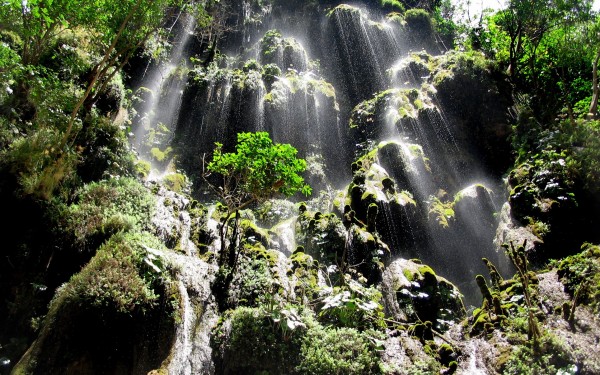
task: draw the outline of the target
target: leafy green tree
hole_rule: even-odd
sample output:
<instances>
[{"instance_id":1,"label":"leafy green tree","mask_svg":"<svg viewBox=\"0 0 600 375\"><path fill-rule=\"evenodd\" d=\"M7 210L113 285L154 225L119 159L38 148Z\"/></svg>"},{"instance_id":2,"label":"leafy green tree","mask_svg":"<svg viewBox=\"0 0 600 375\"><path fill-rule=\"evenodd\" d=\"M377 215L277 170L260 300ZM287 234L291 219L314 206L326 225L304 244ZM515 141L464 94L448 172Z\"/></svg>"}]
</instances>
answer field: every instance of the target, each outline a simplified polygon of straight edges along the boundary
<instances>
[{"instance_id":1,"label":"leafy green tree","mask_svg":"<svg viewBox=\"0 0 600 375\"><path fill-rule=\"evenodd\" d=\"M224 153L222 144L217 143L214 151L212 161L205 167L210 172L218 173L222 178L220 187L209 184L221 199L226 207L226 213L224 221L220 229L221 250L220 257L222 266L225 261L225 257L228 253L228 264L232 269L235 264L235 245L239 220L239 211L254 203L260 203L279 194L290 196L299 191L306 196L311 195L311 189L300 175L306 168L305 160L297 158L297 150L289 144L274 144L267 132L245 133L238 133L236 151ZM233 235L229 252L226 251L226 243L225 239L229 220L235 215Z\"/></svg>"},{"instance_id":2,"label":"leafy green tree","mask_svg":"<svg viewBox=\"0 0 600 375\"><path fill-rule=\"evenodd\" d=\"M46 70L40 65L40 59L54 44L60 34L69 31L78 32L83 29L93 42L85 48L94 56L92 66L81 89L76 91L62 90L69 97L58 113L70 113L58 124L49 124L41 121L35 126L52 127L49 132L56 135L43 151L47 154L44 163L34 164L34 170L24 174L48 176L37 180L44 182L43 189L32 185L28 191L45 191L41 196L47 198L75 165L71 160L75 160L81 145L74 145L79 129L95 125L89 116L91 110L108 85L127 63L137 50L145 44L151 36L163 32L162 26L167 18L177 12L188 0L6 0L0 8L0 29L18 36L19 48L13 50L19 52L19 66L24 66L24 71L33 72L45 80L48 74L37 74ZM32 95L29 75L21 75L20 81L13 85L16 89L13 98L22 98L15 104L27 103L27 98ZM14 69L3 49L0 53L0 76L9 68ZM196 15L204 13L204 5L196 5ZM203 27L208 22L204 18Z\"/></svg>"}]
</instances>

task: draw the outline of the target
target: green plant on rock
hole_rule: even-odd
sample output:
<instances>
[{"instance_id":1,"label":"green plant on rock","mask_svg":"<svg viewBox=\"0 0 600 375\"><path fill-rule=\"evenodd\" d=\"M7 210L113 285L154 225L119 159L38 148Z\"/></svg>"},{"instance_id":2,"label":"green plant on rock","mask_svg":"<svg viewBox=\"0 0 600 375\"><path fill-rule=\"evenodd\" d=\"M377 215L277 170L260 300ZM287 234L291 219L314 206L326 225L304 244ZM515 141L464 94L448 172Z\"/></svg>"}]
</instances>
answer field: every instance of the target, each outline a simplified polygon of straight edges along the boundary
<instances>
[{"instance_id":1,"label":"green plant on rock","mask_svg":"<svg viewBox=\"0 0 600 375\"><path fill-rule=\"evenodd\" d=\"M381 374L381 361L377 352L379 340L377 332L362 333L352 328L325 328L321 326L316 326L307 332L301 347L301 357L300 362L296 369L298 373L309 374Z\"/></svg>"},{"instance_id":2,"label":"green plant on rock","mask_svg":"<svg viewBox=\"0 0 600 375\"><path fill-rule=\"evenodd\" d=\"M444 202L435 196L430 197L429 210L429 218L433 217L441 227L445 229L449 227L454 220L455 216L454 207L454 201Z\"/></svg>"},{"instance_id":3,"label":"green plant on rock","mask_svg":"<svg viewBox=\"0 0 600 375\"><path fill-rule=\"evenodd\" d=\"M56 220L59 232L74 243L80 250L93 249L114 234L122 231L141 230L148 228L155 203L155 199L147 189L134 179L122 178L87 184L77 192L77 198L74 203L57 212Z\"/></svg>"},{"instance_id":4,"label":"green plant on rock","mask_svg":"<svg viewBox=\"0 0 600 375\"><path fill-rule=\"evenodd\" d=\"M523 287L523 292L527 309L528 329L528 339L532 341L534 349L538 347L541 335L541 331L535 314L537 310L537 305L533 298L530 288L532 282L527 258L525 252L526 242L516 248L511 241L510 245L503 245L507 252L513 264L517 269L518 275Z\"/></svg>"},{"instance_id":5,"label":"green plant on rock","mask_svg":"<svg viewBox=\"0 0 600 375\"><path fill-rule=\"evenodd\" d=\"M171 190L175 192L180 193L184 191L188 188L189 182L186 175L179 173L172 173L167 175L163 179L163 183Z\"/></svg>"},{"instance_id":6,"label":"green plant on rock","mask_svg":"<svg viewBox=\"0 0 600 375\"><path fill-rule=\"evenodd\" d=\"M568 347L556 337L548 333L540 337L539 349L532 348L526 345L518 345L512 348L511 354L503 368L503 374L512 375L560 374L577 374L577 366L568 362Z\"/></svg>"},{"instance_id":7,"label":"green plant on rock","mask_svg":"<svg viewBox=\"0 0 600 375\"><path fill-rule=\"evenodd\" d=\"M155 289L165 269L161 252L162 246L156 238L144 233L117 234L99 249L97 254L83 270L72 278L62 292L66 298L74 303L102 308L113 308L120 313L129 314L138 309L142 311L152 308L158 297Z\"/></svg>"},{"instance_id":8,"label":"green plant on rock","mask_svg":"<svg viewBox=\"0 0 600 375\"><path fill-rule=\"evenodd\" d=\"M280 42L281 44L282 37L281 33L277 30L268 30L260 41L261 45L261 54L263 57L269 57L277 52Z\"/></svg>"},{"instance_id":9,"label":"green plant on rock","mask_svg":"<svg viewBox=\"0 0 600 375\"><path fill-rule=\"evenodd\" d=\"M279 194L290 196L299 191L306 195L311 194L311 189L300 175L306 168L306 162L302 159L297 158L297 150L289 144L274 144L266 131L255 133L239 133L235 152L223 153L223 144L217 143L214 151L212 161L206 166L205 180L210 172L219 174L221 178L221 183L219 187L209 184L215 193L222 199L227 210L219 230L219 235L221 244L220 263L234 269L236 256L236 243L238 234L239 218L239 211L254 203L260 203ZM231 245L228 252L226 248L226 237L229 220L235 215Z\"/></svg>"},{"instance_id":10,"label":"green plant on rock","mask_svg":"<svg viewBox=\"0 0 600 375\"><path fill-rule=\"evenodd\" d=\"M558 275L566 290L573 298L570 304L567 319L572 321L574 318L575 307L579 304L585 304L589 305L596 311L600 311L600 247L587 243L582 246L582 252L578 254L570 256L562 260L558 264Z\"/></svg>"},{"instance_id":11,"label":"green plant on rock","mask_svg":"<svg viewBox=\"0 0 600 375\"><path fill-rule=\"evenodd\" d=\"M223 362L223 366L236 373L292 373L295 366L299 361L297 357L306 328L302 315L297 312L302 310L292 306L286 308L278 305L274 306L249 308L243 307L228 311L222 320L229 323L217 327L213 339L212 346L216 348ZM282 311L287 309L287 313Z\"/></svg>"},{"instance_id":12,"label":"green plant on rock","mask_svg":"<svg viewBox=\"0 0 600 375\"><path fill-rule=\"evenodd\" d=\"M319 318L325 322L340 327L346 327L355 328L361 330L369 328L374 329L381 329L387 327L384 319L383 308L380 302L382 298L381 293L376 289L372 287L364 287L358 281L350 280L343 286L337 286L332 288L329 295L323 301L323 305L320 309Z\"/></svg>"}]
</instances>

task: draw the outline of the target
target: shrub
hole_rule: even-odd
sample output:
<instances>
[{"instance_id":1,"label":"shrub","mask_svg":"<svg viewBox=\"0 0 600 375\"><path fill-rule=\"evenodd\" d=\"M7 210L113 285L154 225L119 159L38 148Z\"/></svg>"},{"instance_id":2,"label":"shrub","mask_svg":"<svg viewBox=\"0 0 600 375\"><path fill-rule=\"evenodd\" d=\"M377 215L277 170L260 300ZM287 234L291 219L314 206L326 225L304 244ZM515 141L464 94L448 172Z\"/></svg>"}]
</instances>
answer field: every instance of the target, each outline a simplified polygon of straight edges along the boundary
<instances>
[{"instance_id":1,"label":"shrub","mask_svg":"<svg viewBox=\"0 0 600 375\"><path fill-rule=\"evenodd\" d=\"M227 320L231 327L222 326L214 336L214 343L220 350L224 365L232 373L292 373L294 367L298 362L297 355L300 351L300 341L303 334L300 329L284 337L284 331L278 328L273 319L260 308L241 307L230 312Z\"/></svg>"},{"instance_id":2,"label":"shrub","mask_svg":"<svg viewBox=\"0 0 600 375\"><path fill-rule=\"evenodd\" d=\"M416 31L421 35L430 35L434 31L433 27L433 23L430 14L426 10L417 8L415 9L410 9L405 12L405 20L408 26L412 29Z\"/></svg>"},{"instance_id":3,"label":"shrub","mask_svg":"<svg viewBox=\"0 0 600 375\"><path fill-rule=\"evenodd\" d=\"M74 244L83 248L94 249L113 234L121 231L142 230L148 228L155 203L154 198L148 190L134 179L126 178L121 178L87 184L78 191L76 202L67 207L58 217L60 230L69 237L73 237Z\"/></svg>"},{"instance_id":4,"label":"shrub","mask_svg":"<svg viewBox=\"0 0 600 375\"><path fill-rule=\"evenodd\" d=\"M366 334L350 328L325 328L321 326L316 326L308 330L302 342L300 363L296 368L300 373L317 374L372 374L381 373L379 356L376 352L376 347Z\"/></svg>"},{"instance_id":5,"label":"shrub","mask_svg":"<svg viewBox=\"0 0 600 375\"><path fill-rule=\"evenodd\" d=\"M115 235L99 249L97 254L80 273L73 276L63 291L67 301L83 306L92 306L98 308L108 308L124 314L130 314L135 310L144 311L152 307L154 303L158 298L154 288L160 276L162 265L158 257L147 248L158 249L163 248L158 240L149 234L136 232Z\"/></svg>"}]
</instances>

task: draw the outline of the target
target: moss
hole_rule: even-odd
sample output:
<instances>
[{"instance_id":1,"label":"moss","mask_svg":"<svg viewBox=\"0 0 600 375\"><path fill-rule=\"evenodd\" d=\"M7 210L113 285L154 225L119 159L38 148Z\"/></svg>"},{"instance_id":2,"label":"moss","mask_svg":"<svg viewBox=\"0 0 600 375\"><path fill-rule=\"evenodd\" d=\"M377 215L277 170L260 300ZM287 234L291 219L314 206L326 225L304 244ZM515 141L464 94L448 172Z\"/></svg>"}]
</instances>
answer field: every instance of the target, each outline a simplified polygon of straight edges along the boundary
<instances>
[{"instance_id":1,"label":"moss","mask_svg":"<svg viewBox=\"0 0 600 375\"><path fill-rule=\"evenodd\" d=\"M358 15L361 13L360 9L351 5L345 4L340 4L331 10L327 13L327 17L338 16L344 13L352 14L354 15Z\"/></svg>"},{"instance_id":2,"label":"moss","mask_svg":"<svg viewBox=\"0 0 600 375\"><path fill-rule=\"evenodd\" d=\"M149 227L150 219L155 207L155 199L145 187L135 180L126 178L103 181L86 185L78 191L76 201L59 214L59 227L62 234L67 238L71 238L74 243L84 249L94 248L106 240L113 234L121 231L134 230L142 230ZM122 223L121 227L118 223Z\"/></svg>"},{"instance_id":3,"label":"moss","mask_svg":"<svg viewBox=\"0 0 600 375\"><path fill-rule=\"evenodd\" d=\"M261 70L261 66L259 62L254 59L249 59L244 65L242 69L243 72L247 73L251 71L259 71Z\"/></svg>"},{"instance_id":4,"label":"moss","mask_svg":"<svg viewBox=\"0 0 600 375\"><path fill-rule=\"evenodd\" d=\"M271 91L273 84L282 73L280 68L274 64L268 64L263 66L261 74L266 87L267 91ZM267 98L264 99L267 101Z\"/></svg>"},{"instance_id":5,"label":"moss","mask_svg":"<svg viewBox=\"0 0 600 375\"><path fill-rule=\"evenodd\" d=\"M406 10L402 2L398 0L380 0L380 3L383 9L387 11L401 12L402 13Z\"/></svg>"},{"instance_id":6,"label":"moss","mask_svg":"<svg viewBox=\"0 0 600 375\"><path fill-rule=\"evenodd\" d=\"M420 265L418 268L419 273L424 276L427 274L432 275L435 277L436 276L435 273L432 268L426 265Z\"/></svg>"},{"instance_id":7,"label":"moss","mask_svg":"<svg viewBox=\"0 0 600 375\"><path fill-rule=\"evenodd\" d=\"M427 11L423 9L414 8L407 10L404 14L404 18L406 23L408 27L414 30L418 31L419 35L430 35L434 32L433 21L430 15Z\"/></svg>"},{"instance_id":8,"label":"moss","mask_svg":"<svg viewBox=\"0 0 600 375\"><path fill-rule=\"evenodd\" d=\"M248 242L252 243L259 242L265 247L270 247L270 236L267 230L259 227L253 222L247 219L243 219L239 224L245 238Z\"/></svg>"},{"instance_id":9,"label":"moss","mask_svg":"<svg viewBox=\"0 0 600 375\"><path fill-rule=\"evenodd\" d=\"M212 344L216 349L215 354L220 357L217 364L221 366L220 372L229 373L291 373L294 367L299 361L297 356L300 351L300 343L304 333L303 328L288 333L273 322L272 318L261 309L257 308L240 307L228 313L224 318L223 322L228 322L229 329L223 325L217 327L213 335L214 340Z\"/></svg>"},{"instance_id":10,"label":"moss","mask_svg":"<svg viewBox=\"0 0 600 375\"><path fill-rule=\"evenodd\" d=\"M277 251L271 250L266 249L261 243L255 243L254 245L244 244L244 252L254 259L262 259L267 261L270 267L276 266L278 260L279 254Z\"/></svg>"},{"instance_id":11,"label":"moss","mask_svg":"<svg viewBox=\"0 0 600 375\"><path fill-rule=\"evenodd\" d=\"M445 202L436 197L432 196L431 195L429 205L429 211L428 211L430 220L433 217L442 228L449 228L454 221L455 217L455 213L454 208L455 202L453 201Z\"/></svg>"},{"instance_id":12,"label":"moss","mask_svg":"<svg viewBox=\"0 0 600 375\"><path fill-rule=\"evenodd\" d=\"M589 304L596 312L600 311L600 246L587 243L581 246L582 252L568 257L559 262L557 272L561 281L565 286L565 290L572 296L577 295L577 304Z\"/></svg>"},{"instance_id":13,"label":"moss","mask_svg":"<svg viewBox=\"0 0 600 375\"><path fill-rule=\"evenodd\" d=\"M137 176L143 179L147 178L151 170L151 163L147 161L143 160L137 160L135 163L135 171Z\"/></svg>"},{"instance_id":14,"label":"moss","mask_svg":"<svg viewBox=\"0 0 600 375\"><path fill-rule=\"evenodd\" d=\"M167 174L163 179L163 183L171 190L175 192L179 193L183 192L186 188L188 184L187 176L183 174L177 173Z\"/></svg>"},{"instance_id":15,"label":"moss","mask_svg":"<svg viewBox=\"0 0 600 375\"><path fill-rule=\"evenodd\" d=\"M147 234L135 233L115 235L104 245L99 249L97 254L83 270L72 278L63 292L66 300L76 305L82 305L113 309L124 314L128 314L137 309L144 311L152 307L158 297L153 287L162 275L164 268L160 254L161 244L157 239ZM151 252L147 249L156 249Z\"/></svg>"},{"instance_id":16,"label":"moss","mask_svg":"<svg viewBox=\"0 0 600 375\"><path fill-rule=\"evenodd\" d=\"M150 151L153 158L155 160L162 163L163 162L167 160L171 153L173 151L171 147L167 147L166 149L162 150L161 149L157 147L153 147Z\"/></svg>"},{"instance_id":17,"label":"moss","mask_svg":"<svg viewBox=\"0 0 600 375\"><path fill-rule=\"evenodd\" d=\"M320 374L373 374L380 373L380 359L375 346L369 335L350 328L325 328L317 326L308 331L302 343L300 364L295 369L301 373Z\"/></svg>"}]
</instances>

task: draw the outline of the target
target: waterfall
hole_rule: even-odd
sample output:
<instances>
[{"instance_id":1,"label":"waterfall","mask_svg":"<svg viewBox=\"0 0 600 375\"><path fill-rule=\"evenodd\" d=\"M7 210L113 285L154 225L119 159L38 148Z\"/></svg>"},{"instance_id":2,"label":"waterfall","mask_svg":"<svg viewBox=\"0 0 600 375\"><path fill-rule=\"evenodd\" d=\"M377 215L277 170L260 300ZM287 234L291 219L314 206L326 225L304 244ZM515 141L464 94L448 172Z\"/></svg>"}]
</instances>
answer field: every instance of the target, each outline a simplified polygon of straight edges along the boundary
<instances>
[{"instance_id":1,"label":"waterfall","mask_svg":"<svg viewBox=\"0 0 600 375\"><path fill-rule=\"evenodd\" d=\"M167 58L148 67L140 86L136 91L142 95L142 103L136 107L137 116L134 120L134 128L132 144L142 159L150 162L152 166L151 173L159 177L167 171L170 158L168 148L171 142L180 114L180 108L187 75L186 71L189 65L187 50L191 41L196 22L193 16L181 10L178 16L168 31L175 34L171 42L172 46Z\"/></svg>"},{"instance_id":2,"label":"waterfall","mask_svg":"<svg viewBox=\"0 0 600 375\"><path fill-rule=\"evenodd\" d=\"M209 374L214 373L214 366L212 362L212 349L210 345L210 335L218 319L216 304L211 293L211 285L217 268L200 260L178 254L170 253L168 258L177 269L178 289L180 297L179 318L181 322L176 326L175 339L166 367L170 374L191 374L196 373Z\"/></svg>"},{"instance_id":3,"label":"waterfall","mask_svg":"<svg viewBox=\"0 0 600 375\"><path fill-rule=\"evenodd\" d=\"M505 274L509 265L493 243L497 220L494 215L500 208L503 195L499 173L490 171L486 163L490 156L478 141L485 118L467 119L452 103L462 88L454 89L452 67L465 63L458 60L432 37L414 37L414 25L354 6L342 5L309 17L270 7L261 8L245 0L235 21L237 26L223 42L222 54L208 64L192 65L188 62L190 30L195 26L191 17L181 15L182 32L177 33L168 62L150 69L143 84L154 94L137 110L141 115L134 142L141 156L152 157L153 148L176 149L176 166L197 182L196 191L203 191L199 174L203 158L210 155L216 141L224 144L225 149L232 150L238 131L268 131L275 142L292 144L309 163L306 177L315 190L315 198L306 205L341 215L346 205L356 212L358 220L367 223L368 206L375 204L379 210L376 218L370 217L373 232L389 251L388 263L403 259L417 258L460 287L468 304L476 304L481 299L473 277L488 272L480 258L489 258ZM190 277L180 280L182 323L177 329L177 341L170 369L175 373L200 372L202 358L210 358L209 347L197 342L207 342L207 328L216 317L214 307L202 305L211 297L199 297L207 288L209 276L203 276L202 286L194 284ZM280 252L275 269L281 276L286 295L293 295L294 281L284 275L297 245L296 212L268 225L269 245ZM177 258L184 275L207 273L206 265ZM371 240L365 228L356 233L346 232L348 247L354 242L365 244ZM169 168L168 161L155 163L158 174ZM352 263L360 264L363 253L350 253ZM186 74L173 74L173 67L185 68ZM210 218L208 224L216 232L217 223Z\"/></svg>"}]
</instances>

